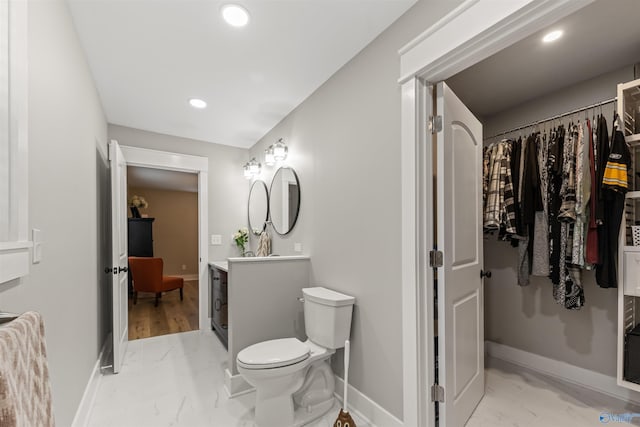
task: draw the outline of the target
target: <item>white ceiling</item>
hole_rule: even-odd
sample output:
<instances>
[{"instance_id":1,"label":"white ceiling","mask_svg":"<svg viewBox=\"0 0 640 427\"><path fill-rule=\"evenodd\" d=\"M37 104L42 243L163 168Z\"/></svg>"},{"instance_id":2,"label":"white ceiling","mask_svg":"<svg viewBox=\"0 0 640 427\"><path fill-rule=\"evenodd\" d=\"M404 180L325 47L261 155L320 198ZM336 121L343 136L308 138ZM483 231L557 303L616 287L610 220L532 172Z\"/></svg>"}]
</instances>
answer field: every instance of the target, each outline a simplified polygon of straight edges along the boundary
<instances>
[{"instance_id":1,"label":"white ceiling","mask_svg":"<svg viewBox=\"0 0 640 427\"><path fill-rule=\"evenodd\" d=\"M522 40L447 80L447 84L461 97L474 114L486 117L567 86L617 69L623 66L640 62L640 0L600 0L551 25L546 29ZM554 43L544 44L541 39L548 31L562 28L564 36Z\"/></svg>"},{"instance_id":2,"label":"white ceiling","mask_svg":"<svg viewBox=\"0 0 640 427\"><path fill-rule=\"evenodd\" d=\"M225 2L211 0L68 0L79 36L84 47L109 123L117 124L162 133L240 147L250 147L411 6L416 0L243 0L238 1L250 11L250 21L246 28L233 28L221 19L220 8ZM201 98L208 102L208 108L198 111L189 106L188 98Z\"/></svg>"},{"instance_id":3,"label":"white ceiling","mask_svg":"<svg viewBox=\"0 0 640 427\"><path fill-rule=\"evenodd\" d=\"M129 166L127 169L127 187L155 189L171 191L198 192L198 176L194 173L190 173L174 171L140 167L135 167Z\"/></svg>"}]
</instances>

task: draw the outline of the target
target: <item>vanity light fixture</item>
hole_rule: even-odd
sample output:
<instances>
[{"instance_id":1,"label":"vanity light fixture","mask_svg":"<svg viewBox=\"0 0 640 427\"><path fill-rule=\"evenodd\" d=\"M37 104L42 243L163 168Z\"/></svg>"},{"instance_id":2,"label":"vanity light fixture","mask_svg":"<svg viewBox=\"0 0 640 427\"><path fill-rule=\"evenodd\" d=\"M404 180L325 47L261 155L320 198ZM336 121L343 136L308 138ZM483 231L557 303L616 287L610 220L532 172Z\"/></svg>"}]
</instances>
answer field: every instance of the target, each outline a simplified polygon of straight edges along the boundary
<instances>
[{"instance_id":1,"label":"vanity light fixture","mask_svg":"<svg viewBox=\"0 0 640 427\"><path fill-rule=\"evenodd\" d=\"M257 162L258 161L254 158L253 157L250 161L245 164L243 168L244 170L244 177L248 179L250 179L257 176L261 173L261 164Z\"/></svg>"},{"instance_id":2,"label":"vanity light fixture","mask_svg":"<svg viewBox=\"0 0 640 427\"><path fill-rule=\"evenodd\" d=\"M207 104L204 100L195 98L191 98L190 100L189 98L189 104L194 108L198 109L202 109L206 108Z\"/></svg>"},{"instance_id":3,"label":"vanity light fixture","mask_svg":"<svg viewBox=\"0 0 640 427\"><path fill-rule=\"evenodd\" d=\"M275 165L276 161L274 155L274 149L273 144L266 149L265 150L265 164L269 166L271 166Z\"/></svg>"},{"instance_id":4,"label":"vanity light fixture","mask_svg":"<svg viewBox=\"0 0 640 427\"><path fill-rule=\"evenodd\" d=\"M236 27L242 27L246 26L249 21L249 14L247 10L243 7L239 5L233 4L227 4L222 7L221 12L224 19L229 25Z\"/></svg>"},{"instance_id":5,"label":"vanity light fixture","mask_svg":"<svg viewBox=\"0 0 640 427\"><path fill-rule=\"evenodd\" d=\"M288 148L284 142L283 143L283 138L281 138L274 144L273 145L273 156L276 162L277 161L282 161L286 160L288 152Z\"/></svg>"},{"instance_id":6,"label":"vanity light fixture","mask_svg":"<svg viewBox=\"0 0 640 427\"><path fill-rule=\"evenodd\" d=\"M543 42L548 43L555 41L562 37L564 31L560 30L555 30L546 34L543 38Z\"/></svg>"}]
</instances>

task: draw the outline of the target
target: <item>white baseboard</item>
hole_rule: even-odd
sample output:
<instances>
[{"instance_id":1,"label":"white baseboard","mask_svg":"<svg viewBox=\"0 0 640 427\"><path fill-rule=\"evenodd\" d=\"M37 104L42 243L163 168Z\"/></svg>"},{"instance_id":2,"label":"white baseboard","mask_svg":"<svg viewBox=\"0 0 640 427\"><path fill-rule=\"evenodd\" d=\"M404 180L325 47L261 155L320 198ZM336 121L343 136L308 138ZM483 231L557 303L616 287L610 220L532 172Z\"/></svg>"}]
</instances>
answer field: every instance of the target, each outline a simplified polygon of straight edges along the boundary
<instances>
[{"instance_id":1,"label":"white baseboard","mask_svg":"<svg viewBox=\"0 0 640 427\"><path fill-rule=\"evenodd\" d=\"M615 377L610 376L583 368L574 366L564 362L556 360L490 341L485 341L485 351L489 356L524 367L551 377L623 400L640 404L640 393L618 386Z\"/></svg>"},{"instance_id":2,"label":"white baseboard","mask_svg":"<svg viewBox=\"0 0 640 427\"><path fill-rule=\"evenodd\" d=\"M199 278L198 274L189 274L185 275L175 275L175 277L178 277L183 278L184 281L190 281L199 280Z\"/></svg>"},{"instance_id":3,"label":"white baseboard","mask_svg":"<svg viewBox=\"0 0 640 427\"><path fill-rule=\"evenodd\" d=\"M348 387L348 410L374 427L401 427L405 424L397 418L361 392L350 385ZM335 375L335 386L336 390L334 394L339 401L342 402L344 386L344 380Z\"/></svg>"},{"instance_id":4,"label":"white baseboard","mask_svg":"<svg viewBox=\"0 0 640 427\"><path fill-rule=\"evenodd\" d=\"M101 379L101 368L103 359L106 355L107 349L111 340L111 335L109 335L103 345L93 369L79 405L72 423L72 427L84 427L88 426L89 418Z\"/></svg>"},{"instance_id":5,"label":"white baseboard","mask_svg":"<svg viewBox=\"0 0 640 427\"><path fill-rule=\"evenodd\" d=\"M232 398L255 391L255 390L240 374L232 375L229 369L225 369L225 390L230 398Z\"/></svg>"}]
</instances>

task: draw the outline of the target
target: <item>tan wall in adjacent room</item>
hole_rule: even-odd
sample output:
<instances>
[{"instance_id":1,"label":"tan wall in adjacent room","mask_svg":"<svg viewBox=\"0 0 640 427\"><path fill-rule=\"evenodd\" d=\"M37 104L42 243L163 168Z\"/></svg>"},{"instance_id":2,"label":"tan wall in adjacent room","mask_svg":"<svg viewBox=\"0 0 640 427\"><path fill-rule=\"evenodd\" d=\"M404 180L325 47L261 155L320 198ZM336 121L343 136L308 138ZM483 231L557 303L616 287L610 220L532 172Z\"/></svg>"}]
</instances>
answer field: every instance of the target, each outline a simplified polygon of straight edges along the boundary
<instances>
[{"instance_id":1,"label":"tan wall in adjacent room","mask_svg":"<svg viewBox=\"0 0 640 427\"><path fill-rule=\"evenodd\" d=\"M128 199L135 194L144 197L149 206L145 209L140 209L141 213L156 219L153 223L154 256L164 258L164 275L189 275L198 274L198 193L131 187L128 190ZM182 270L182 265L186 265L186 269Z\"/></svg>"}]
</instances>

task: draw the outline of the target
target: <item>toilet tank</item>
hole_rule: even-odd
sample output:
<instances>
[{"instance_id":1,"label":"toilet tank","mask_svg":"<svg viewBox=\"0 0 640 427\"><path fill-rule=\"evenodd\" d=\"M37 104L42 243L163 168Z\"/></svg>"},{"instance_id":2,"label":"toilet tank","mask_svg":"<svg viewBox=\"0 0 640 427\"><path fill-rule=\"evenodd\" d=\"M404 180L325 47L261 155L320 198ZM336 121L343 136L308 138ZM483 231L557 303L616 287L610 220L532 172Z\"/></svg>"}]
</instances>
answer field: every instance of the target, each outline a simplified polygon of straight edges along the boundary
<instances>
[{"instance_id":1,"label":"toilet tank","mask_svg":"<svg viewBox=\"0 0 640 427\"><path fill-rule=\"evenodd\" d=\"M322 287L302 288L304 299L304 308L305 328L308 338L314 343L326 348L332 349L336 349L344 347L345 342L349 337L350 333L353 305L356 298Z\"/></svg>"}]
</instances>

